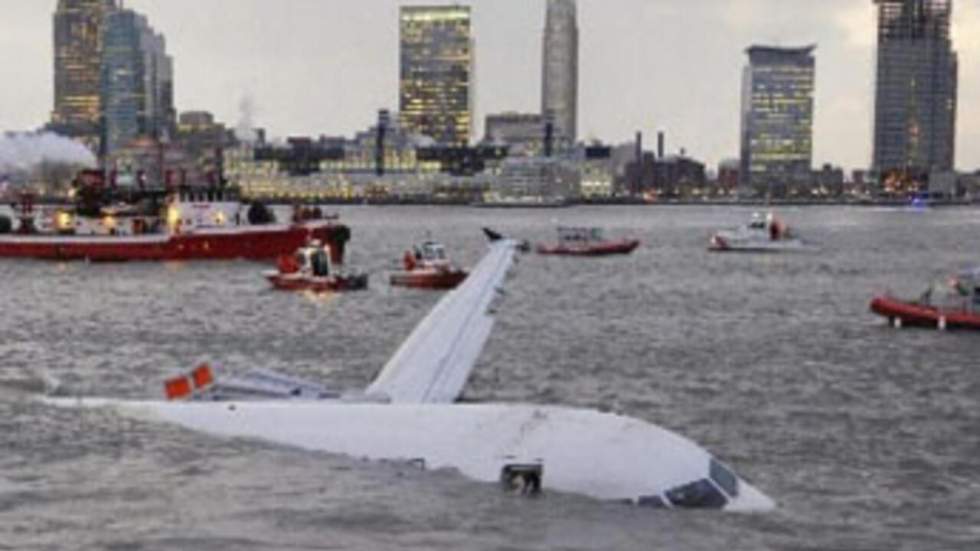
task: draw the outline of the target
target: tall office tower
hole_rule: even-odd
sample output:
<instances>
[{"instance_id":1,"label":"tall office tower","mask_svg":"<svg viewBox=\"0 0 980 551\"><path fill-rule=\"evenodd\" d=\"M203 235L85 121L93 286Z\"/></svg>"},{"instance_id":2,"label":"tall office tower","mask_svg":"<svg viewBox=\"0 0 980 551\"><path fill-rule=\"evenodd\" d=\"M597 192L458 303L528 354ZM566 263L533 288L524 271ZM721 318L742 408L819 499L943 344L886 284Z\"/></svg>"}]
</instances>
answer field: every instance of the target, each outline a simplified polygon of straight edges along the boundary
<instances>
[{"instance_id":1,"label":"tall office tower","mask_svg":"<svg viewBox=\"0 0 980 551\"><path fill-rule=\"evenodd\" d=\"M103 136L102 153L109 155L138 137L165 139L173 134L175 123L175 111L173 103L173 61L166 53L164 36L155 33L145 17L131 10L116 10L106 18L101 83Z\"/></svg>"},{"instance_id":2,"label":"tall office tower","mask_svg":"<svg viewBox=\"0 0 980 551\"><path fill-rule=\"evenodd\" d=\"M952 0L874 0L879 9L877 77L873 168L883 174L895 171L914 174L923 174L933 171L948 171L954 168L958 65L957 55L953 49L950 31Z\"/></svg>"},{"instance_id":3,"label":"tall office tower","mask_svg":"<svg viewBox=\"0 0 980 551\"><path fill-rule=\"evenodd\" d=\"M558 138L573 143L577 140L578 77L578 51L579 37L575 0L548 0L546 22L543 41L542 88L542 114L550 114L554 119Z\"/></svg>"},{"instance_id":4,"label":"tall office tower","mask_svg":"<svg viewBox=\"0 0 980 551\"><path fill-rule=\"evenodd\" d=\"M468 145L472 131L473 69L473 42L471 34L471 9L463 6L419 6L402 8L400 18L400 108L403 125L410 131L429 136L442 145Z\"/></svg>"},{"instance_id":5,"label":"tall office tower","mask_svg":"<svg viewBox=\"0 0 980 551\"><path fill-rule=\"evenodd\" d=\"M102 51L102 33L106 15L115 8L115 0L59 0L53 19L54 37L54 106L51 117L51 128L60 133L75 137L97 139L99 134L100 102L100 70Z\"/></svg>"},{"instance_id":6,"label":"tall office tower","mask_svg":"<svg viewBox=\"0 0 980 551\"><path fill-rule=\"evenodd\" d=\"M750 61L743 74L741 137L741 191L760 195L785 196L791 188L809 184L812 164L815 73L814 47L788 48L754 46L746 50Z\"/></svg>"}]
</instances>

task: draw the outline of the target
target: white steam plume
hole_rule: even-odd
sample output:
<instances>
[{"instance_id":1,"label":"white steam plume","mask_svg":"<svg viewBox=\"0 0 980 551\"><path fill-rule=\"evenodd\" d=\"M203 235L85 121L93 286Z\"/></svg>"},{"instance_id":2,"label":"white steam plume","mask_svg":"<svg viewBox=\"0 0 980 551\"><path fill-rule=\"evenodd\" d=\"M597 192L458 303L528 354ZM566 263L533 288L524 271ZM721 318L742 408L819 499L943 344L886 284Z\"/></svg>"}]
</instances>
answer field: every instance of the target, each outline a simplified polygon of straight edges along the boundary
<instances>
[{"instance_id":1,"label":"white steam plume","mask_svg":"<svg viewBox=\"0 0 980 551\"><path fill-rule=\"evenodd\" d=\"M0 172L7 171L30 171L45 162L69 164L90 167L96 166L97 160L91 151L79 142L48 132L37 133L6 133L0 134Z\"/></svg>"},{"instance_id":2,"label":"white steam plume","mask_svg":"<svg viewBox=\"0 0 980 551\"><path fill-rule=\"evenodd\" d=\"M239 120L236 126L235 134L238 139L245 142L252 143L256 142L258 138L254 124L255 104L253 99L250 94L246 94L239 103Z\"/></svg>"}]
</instances>

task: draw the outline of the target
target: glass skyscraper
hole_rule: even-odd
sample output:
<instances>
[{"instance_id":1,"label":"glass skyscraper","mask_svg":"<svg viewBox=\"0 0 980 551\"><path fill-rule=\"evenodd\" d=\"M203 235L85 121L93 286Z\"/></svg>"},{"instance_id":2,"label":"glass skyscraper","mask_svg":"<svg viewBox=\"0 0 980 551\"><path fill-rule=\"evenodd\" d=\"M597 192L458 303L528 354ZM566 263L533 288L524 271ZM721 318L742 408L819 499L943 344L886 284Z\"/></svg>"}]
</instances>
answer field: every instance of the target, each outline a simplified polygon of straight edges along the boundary
<instances>
[{"instance_id":1,"label":"glass skyscraper","mask_svg":"<svg viewBox=\"0 0 980 551\"><path fill-rule=\"evenodd\" d=\"M417 6L401 8L400 21L400 107L402 124L410 131L428 136L443 145L468 145L472 133L473 69L473 42L471 32L471 12L468 6Z\"/></svg>"},{"instance_id":2,"label":"glass skyscraper","mask_svg":"<svg viewBox=\"0 0 980 551\"><path fill-rule=\"evenodd\" d=\"M950 35L952 0L874 0L879 9L877 75L873 168L884 176L890 172L901 172L914 179L933 171L950 171L954 168L958 65Z\"/></svg>"},{"instance_id":3,"label":"glass skyscraper","mask_svg":"<svg viewBox=\"0 0 980 551\"><path fill-rule=\"evenodd\" d=\"M554 122L557 136L573 144L577 138L578 82L578 64L579 32L577 24L577 12L575 0L548 0L546 20L543 43L542 86L542 114L551 117Z\"/></svg>"},{"instance_id":4,"label":"glass skyscraper","mask_svg":"<svg viewBox=\"0 0 980 551\"><path fill-rule=\"evenodd\" d=\"M782 197L810 183L812 166L815 71L814 47L788 48L753 46L747 50L749 61L743 75L741 137L741 190L755 195Z\"/></svg>"},{"instance_id":5,"label":"glass skyscraper","mask_svg":"<svg viewBox=\"0 0 980 551\"><path fill-rule=\"evenodd\" d=\"M101 84L103 139L102 144L103 154L110 154L139 137L160 139L172 135L175 123L175 111L173 103L173 60L166 54L164 37L153 31L145 17L131 10L115 10L106 18L101 73Z\"/></svg>"},{"instance_id":6,"label":"glass skyscraper","mask_svg":"<svg viewBox=\"0 0 980 551\"><path fill-rule=\"evenodd\" d=\"M74 137L97 139L99 132L99 122L101 109L100 96L100 70L103 45L102 38L105 19L108 13L115 8L115 0L59 0L53 19L54 39L54 106L51 119L51 126L55 131Z\"/></svg>"}]
</instances>

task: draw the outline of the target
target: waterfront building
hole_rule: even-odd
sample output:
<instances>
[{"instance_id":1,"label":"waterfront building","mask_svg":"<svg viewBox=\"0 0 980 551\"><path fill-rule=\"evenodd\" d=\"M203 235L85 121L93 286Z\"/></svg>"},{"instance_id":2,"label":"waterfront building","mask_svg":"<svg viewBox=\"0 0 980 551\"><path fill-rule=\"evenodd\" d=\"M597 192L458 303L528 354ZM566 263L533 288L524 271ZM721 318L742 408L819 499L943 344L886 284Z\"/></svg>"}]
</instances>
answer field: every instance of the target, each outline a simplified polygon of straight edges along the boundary
<instances>
[{"instance_id":1,"label":"waterfront building","mask_svg":"<svg viewBox=\"0 0 980 551\"><path fill-rule=\"evenodd\" d=\"M465 6L415 6L400 8L400 105L402 121L409 131L428 136L441 145L465 146L469 144L472 130L473 82L473 40L471 34L471 9Z\"/></svg>"},{"instance_id":2,"label":"waterfront building","mask_svg":"<svg viewBox=\"0 0 980 551\"><path fill-rule=\"evenodd\" d=\"M812 166L815 71L814 47L788 48L753 46L748 49L749 62L743 73L741 132L741 193L757 196L783 197L809 185Z\"/></svg>"},{"instance_id":3,"label":"waterfront building","mask_svg":"<svg viewBox=\"0 0 980 551\"><path fill-rule=\"evenodd\" d=\"M217 185L217 181L207 182L208 175L202 173L195 161L179 144L162 142L147 136L140 136L112 150L105 158L105 165L109 171L111 183L115 186L151 189L171 188L178 186L197 186L209 183Z\"/></svg>"},{"instance_id":4,"label":"waterfront building","mask_svg":"<svg viewBox=\"0 0 980 551\"><path fill-rule=\"evenodd\" d=\"M676 155L667 155L656 160L653 165L654 171L654 187L659 197L675 199L691 199L713 194L715 190L709 190L704 163L692 158L683 153Z\"/></svg>"},{"instance_id":5,"label":"waterfront building","mask_svg":"<svg viewBox=\"0 0 980 551\"><path fill-rule=\"evenodd\" d=\"M574 142L559 133L552 117L526 113L506 112L508 113L493 114L486 116L484 144L508 147L508 155L517 157L567 155L573 153Z\"/></svg>"},{"instance_id":6,"label":"waterfront building","mask_svg":"<svg viewBox=\"0 0 980 551\"><path fill-rule=\"evenodd\" d=\"M196 164L198 169L210 183L219 183L223 173L223 149L234 146L237 141L232 130L228 129L225 125L217 122L211 113L204 111L188 111L180 114L176 130L175 141L188 155Z\"/></svg>"},{"instance_id":7,"label":"waterfront building","mask_svg":"<svg viewBox=\"0 0 980 551\"><path fill-rule=\"evenodd\" d=\"M717 181L720 192L726 195L733 195L739 186L741 163L739 159L725 159L720 162L718 166Z\"/></svg>"},{"instance_id":8,"label":"waterfront building","mask_svg":"<svg viewBox=\"0 0 980 551\"><path fill-rule=\"evenodd\" d=\"M167 55L164 37L154 31L145 17L131 10L115 10L106 17L104 35L101 77L102 131L102 153L107 156L137 138L144 137L168 141L175 131L173 60Z\"/></svg>"},{"instance_id":9,"label":"waterfront building","mask_svg":"<svg viewBox=\"0 0 980 551\"><path fill-rule=\"evenodd\" d=\"M843 195L845 188L845 172L843 168L829 164L824 164L820 169L813 172L813 184L810 193L813 198L820 198L839 197Z\"/></svg>"},{"instance_id":10,"label":"waterfront building","mask_svg":"<svg viewBox=\"0 0 980 551\"><path fill-rule=\"evenodd\" d=\"M530 114L511 112L486 115L484 143L504 146L508 148L509 155L522 157L543 155L545 149L546 125L545 118L539 114Z\"/></svg>"},{"instance_id":11,"label":"waterfront building","mask_svg":"<svg viewBox=\"0 0 980 551\"><path fill-rule=\"evenodd\" d=\"M596 143L586 146L581 149L579 165L579 195L584 199L599 200L608 199L617 195L614 172L612 147Z\"/></svg>"},{"instance_id":12,"label":"waterfront building","mask_svg":"<svg viewBox=\"0 0 980 551\"><path fill-rule=\"evenodd\" d=\"M950 32L952 0L874 0L878 7L878 42L873 167L893 192L914 191L923 184L930 172L952 171L954 167L958 66L957 55L953 48Z\"/></svg>"},{"instance_id":13,"label":"waterfront building","mask_svg":"<svg viewBox=\"0 0 980 551\"><path fill-rule=\"evenodd\" d=\"M441 171L441 167L437 161L420 161L417 153L418 149L437 145L433 139L410 131L400 122L400 118L386 110L380 110L377 123L365 130L357 133L354 137L344 143L344 154L342 159L324 161L321 165L322 172L337 174L375 174L379 176L390 174L437 173Z\"/></svg>"},{"instance_id":14,"label":"waterfront building","mask_svg":"<svg viewBox=\"0 0 980 551\"><path fill-rule=\"evenodd\" d=\"M580 164L570 159L539 157L510 157L503 160L496 171L490 188L493 197L500 199L505 198L517 198L574 199L579 198L581 177Z\"/></svg>"},{"instance_id":15,"label":"waterfront building","mask_svg":"<svg viewBox=\"0 0 980 551\"><path fill-rule=\"evenodd\" d=\"M54 106L51 116L50 128L58 133L82 139L91 144L97 143L101 111L100 78L104 25L106 17L115 7L115 0L59 0L53 19L54 57Z\"/></svg>"},{"instance_id":16,"label":"waterfront building","mask_svg":"<svg viewBox=\"0 0 980 551\"><path fill-rule=\"evenodd\" d=\"M542 82L542 114L553 116L557 135L573 143L577 140L578 76L579 32L577 22L576 0L548 0L543 43Z\"/></svg>"}]
</instances>

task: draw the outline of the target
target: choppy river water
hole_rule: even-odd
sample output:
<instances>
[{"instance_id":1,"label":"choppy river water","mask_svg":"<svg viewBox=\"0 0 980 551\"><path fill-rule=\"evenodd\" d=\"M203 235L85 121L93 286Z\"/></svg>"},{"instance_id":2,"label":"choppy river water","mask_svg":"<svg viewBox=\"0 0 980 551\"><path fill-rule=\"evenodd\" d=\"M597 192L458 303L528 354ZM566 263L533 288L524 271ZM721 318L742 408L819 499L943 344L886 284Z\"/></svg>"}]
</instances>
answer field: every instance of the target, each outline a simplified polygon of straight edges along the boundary
<instances>
[{"instance_id":1,"label":"choppy river water","mask_svg":"<svg viewBox=\"0 0 980 551\"><path fill-rule=\"evenodd\" d=\"M711 229L743 222L751 211L734 208L584 208L544 211L364 207L337 209L354 232L349 261L374 273L370 292L318 299L268 291L257 263L103 265L0 261L0 379L17 380L31 370L45 370L86 394L156 399L163 378L205 359L239 370L258 366L353 388L364 387L439 296L388 288L384 275L411 242L429 233L443 241L462 264L475 262L483 252L482 224L531 240L551 239L556 223L604 226L614 235L638 235L645 244L632 258L574 260L529 256L520 263L497 326L466 393L471 400L557 404L616 410L675 430L702 444L779 502L776 513L755 516L643 510L552 493L529 501L448 473L424 472L251 442L214 439L171 427L120 419L107 412L56 411L15 392L0 392L0 549L218 550L283 549L438 549L907 550L980 548L980 334L890 329L867 311L871 294L888 289L916 297L930 281L980 261L980 211L953 209L922 213L885 209L831 208L785 209L780 214L801 233L824 246L821 254L718 256L704 250Z\"/></svg>"}]
</instances>

